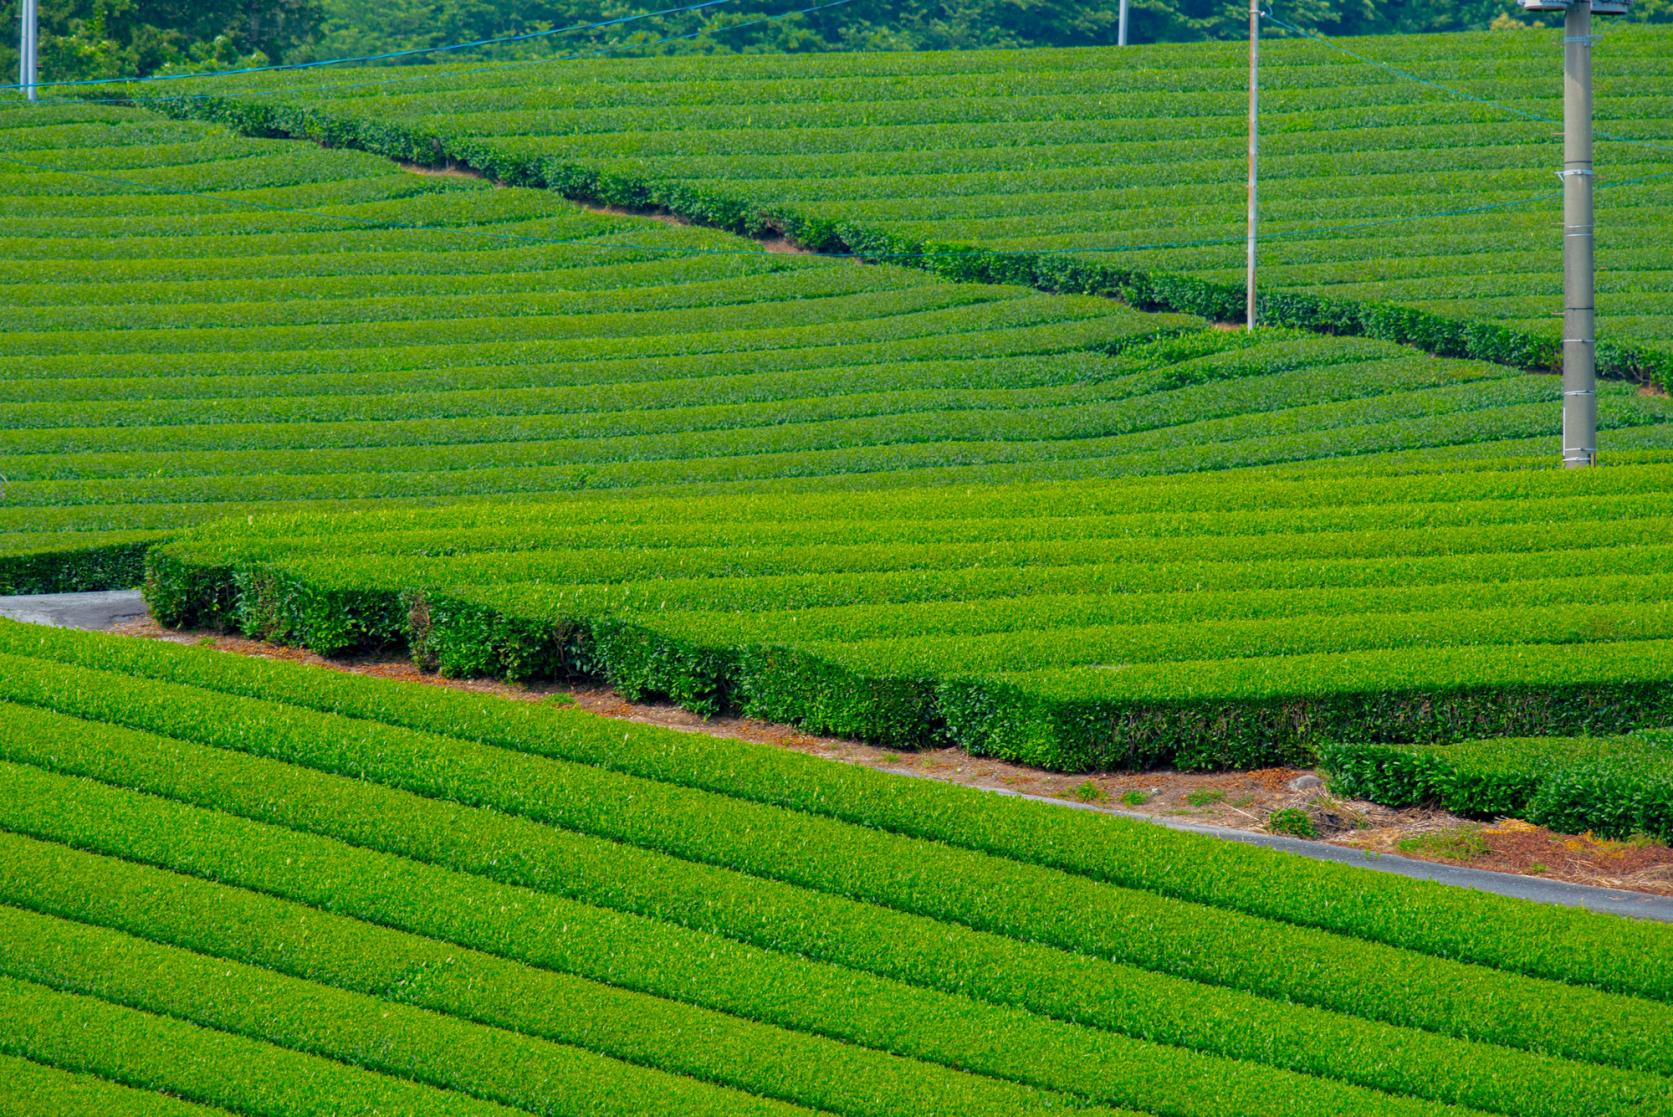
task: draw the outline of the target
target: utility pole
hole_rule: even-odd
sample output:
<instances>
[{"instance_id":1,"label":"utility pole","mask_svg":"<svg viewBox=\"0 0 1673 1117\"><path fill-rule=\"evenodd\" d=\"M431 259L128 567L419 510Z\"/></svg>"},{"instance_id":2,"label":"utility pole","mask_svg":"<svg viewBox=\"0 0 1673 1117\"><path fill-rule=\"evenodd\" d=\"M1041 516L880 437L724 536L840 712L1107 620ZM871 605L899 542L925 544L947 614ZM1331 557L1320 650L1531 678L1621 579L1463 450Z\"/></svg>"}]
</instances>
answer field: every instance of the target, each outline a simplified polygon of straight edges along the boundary
<instances>
[{"instance_id":1,"label":"utility pole","mask_svg":"<svg viewBox=\"0 0 1673 1117\"><path fill-rule=\"evenodd\" d=\"M1128 30L1129 0L1120 0L1119 7L1118 32L1118 46L1124 46L1128 45Z\"/></svg>"},{"instance_id":2,"label":"utility pole","mask_svg":"<svg viewBox=\"0 0 1673 1117\"><path fill-rule=\"evenodd\" d=\"M1256 291L1258 166L1259 142L1258 110L1259 106L1259 34L1261 13L1258 0L1250 0L1249 13L1249 92L1246 275L1246 330L1253 332L1257 323Z\"/></svg>"},{"instance_id":3,"label":"utility pole","mask_svg":"<svg viewBox=\"0 0 1673 1117\"><path fill-rule=\"evenodd\" d=\"M1597 416L1595 358L1595 282L1593 176L1593 97L1591 55L1593 14L1625 14L1630 0L1521 0L1525 11L1564 11L1564 164L1562 172L1564 217L1563 402L1563 464L1567 469L1594 466L1597 456Z\"/></svg>"},{"instance_id":4,"label":"utility pole","mask_svg":"<svg viewBox=\"0 0 1673 1117\"><path fill-rule=\"evenodd\" d=\"M38 30L38 0L22 0L21 10L20 59L19 84L30 102L37 101L37 52Z\"/></svg>"},{"instance_id":5,"label":"utility pole","mask_svg":"<svg viewBox=\"0 0 1673 1117\"><path fill-rule=\"evenodd\" d=\"M1564 32L1564 168L1562 172L1564 219L1563 432L1563 462L1566 469L1595 465L1597 416L1595 381L1595 282L1591 38L1591 0L1576 0L1567 7Z\"/></svg>"}]
</instances>

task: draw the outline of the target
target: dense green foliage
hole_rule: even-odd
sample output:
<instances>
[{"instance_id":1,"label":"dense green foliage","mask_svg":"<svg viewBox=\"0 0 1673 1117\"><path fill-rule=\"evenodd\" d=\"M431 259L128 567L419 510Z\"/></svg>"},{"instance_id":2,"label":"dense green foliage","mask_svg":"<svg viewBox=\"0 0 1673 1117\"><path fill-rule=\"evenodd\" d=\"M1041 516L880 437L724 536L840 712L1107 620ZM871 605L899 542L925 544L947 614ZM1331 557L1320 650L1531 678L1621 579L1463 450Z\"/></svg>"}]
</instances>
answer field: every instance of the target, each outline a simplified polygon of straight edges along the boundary
<instances>
[{"instance_id":1,"label":"dense green foliage","mask_svg":"<svg viewBox=\"0 0 1673 1117\"><path fill-rule=\"evenodd\" d=\"M841 50L912 50L1091 45L1117 42L1119 4L1114 0L1080 3L1005 4L845 0L838 9L789 14L810 4L734 0L697 12L652 17L658 6L630 4L604 11L576 0L85 0L53 0L41 10L43 80L58 81L215 69L272 62L297 63L394 53L393 62L422 62L440 47L453 59L539 59L572 52L686 53ZM1540 24L1510 0L1474 0L1445 4L1416 0L1374 4L1360 0L1295 0L1282 14L1331 34L1412 33ZM1237 7L1200 0L1133 0L1129 38L1134 43L1242 37L1246 18ZM1628 19L1655 22L1673 19L1669 0L1636 0ZM0 38L0 73L16 72L15 40ZM634 15L634 21L580 33L540 34ZM0 0L0 27L16 26L19 0ZM499 39L490 46L458 50L460 44Z\"/></svg>"},{"instance_id":2,"label":"dense green foliage","mask_svg":"<svg viewBox=\"0 0 1673 1117\"><path fill-rule=\"evenodd\" d=\"M703 713L726 710L906 747L951 741L971 751L1067 770L1116 766L1250 767L1309 760L1320 741L1454 740L1473 736L1625 730L1673 721L1673 633L1665 513L1673 467L1663 461L1582 474L1490 464L1448 473L1304 471L1298 476L1227 475L840 494L693 497L281 518L212 525L151 553L147 596L164 623L218 624L331 654L371 647L408 647L420 664L458 675L603 678L629 696L664 695ZM1587 655L1554 654L1579 643Z\"/></svg>"},{"instance_id":3,"label":"dense green foliage","mask_svg":"<svg viewBox=\"0 0 1673 1117\"><path fill-rule=\"evenodd\" d=\"M47 0L39 4L39 81L58 82L261 65L289 56L305 43L313 41L326 12L319 0ZM21 0L0 0L0 69L4 84L12 84L18 71L17 39L11 34L20 21Z\"/></svg>"},{"instance_id":4,"label":"dense green foliage","mask_svg":"<svg viewBox=\"0 0 1673 1117\"><path fill-rule=\"evenodd\" d=\"M586 38L562 37L559 49L580 46L684 52L855 50L916 50L1091 45L1117 43L1119 0L1097 0L1091 3L948 3L943 0L853 0L834 10L763 23L755 21L810 4L734 2L684 19L659 19L647 25L654 30L606 29ZM523 33L533 28L573 26L599 19L597 7L564 0L325 0L326 18L319 37L291 54L296 58L331 58L403 48L423 48ZM1384 0L1295 0L1282 6L1284 16L1332 34L1374 34L1469 30L1538 22L1511 0ZM1132 44L1240 37L1247 33L1246 9L1209 0L1132 0L1129 37ZM538 57L553 50L552 43L502 45L471 53L486 58ZM1665 20L1673 16L1667 0L1635 0L1633 20ZM692 36L672 43L655 42L674 35Z\"/></svg>"},{"instance_id":5,"label":"dense green foliage","mask_svg":"<svg viewBox=\"0 0 1673 1117\"><path fill-rule=\"evenodd\" d=\"M653 205L728 229L781 230L807 246L908 254L947 276L1121 295L1134 303L1230 319L1242 317L1246 61L1236 45L1198 44L1143 48L562 62L540 74L525 67L427 67L379 77L357 72L303 85L285 76L201 88L202 97L161 103L168 111L211 115L262 132L303 135L427 162L464 164L503 179L625 205ZM1510 108L1463 99L1304 41L1273 43L1264 76L1262 312L1270 322L1408 341L1434 352L1547 368L1556 360L1561 303L1560 139L1560 33L1552 30L1356 40L1363 53ZM1597 47L1599 358L1606 375L1673 383L1673 291L1664 266L1673 222L1673 92L1666 63L1673 32L1613 26ZM1615 136L1661 141L1660 148L1617 142Z\"/></svg>"},{"instance_id":6,"label":"dense green foliage","mask_svg":"<svg viewBox=\"0 0 1673 1117\"><path fill-rule=\"evenodd\" d=\"M715 232L585 211L548 193L407 172L371 155L229 136L220 128L85 104L0 114L0 180L9 218L0 236L13 263L0 281L0 358L6 365L0 471L9 481L0 515L0 592L136 584L143 545L182 525L266 508L331 507L652 486L847 486L1197 470L1431 447L1472 454L1544 451L1553 439L1557 384L1496 365L1434 361L1394 346L1265 331L1253 337L1198 328L1187 318L1141 314L1107 300L940 280L920 270L772 252ZM1601 404L1612 447L1667 445L1673 408L1614 385Z\"/></svg>"},{"instance_id":7,"label":"dense green foliage","mask_svg":"<svg viewBox=\"0 0 1673 1117\"><path fill-rule=\"evenodd\" d=\"M1332 744L1321 751L1336 791L1396 807L1434 803L1462 815L1488 818L1514 816L1570 833L1589 831L1619 839L1642 833L1673 843L1673 740L1665 731L1627 737L1488 739L1444 745Z\"/></svg>"},{"instance_id":8,"label":"dense green foliage","mask_svg":"<svg viewBox=\"0 0 1673 1117\"><path fill-rule=\"evenodd\" d=\"M19 1079L46 1098L105 1098L120 1113L135 1088L170 1094L167 1112L293 1113L374 1108L419 1112L972 1114L1067 1109L1223 1117L1295 1111L1415 1115L1481 1111L1543 1117L1673 1112L1660 1036L1673 1023L1669 928L1500 899L937 784L915 784L774 749L609 722L572 710L234 657L201 649L35 629L0 624L0 1047L31 1062Z\"/></svg>"}]
</instances>

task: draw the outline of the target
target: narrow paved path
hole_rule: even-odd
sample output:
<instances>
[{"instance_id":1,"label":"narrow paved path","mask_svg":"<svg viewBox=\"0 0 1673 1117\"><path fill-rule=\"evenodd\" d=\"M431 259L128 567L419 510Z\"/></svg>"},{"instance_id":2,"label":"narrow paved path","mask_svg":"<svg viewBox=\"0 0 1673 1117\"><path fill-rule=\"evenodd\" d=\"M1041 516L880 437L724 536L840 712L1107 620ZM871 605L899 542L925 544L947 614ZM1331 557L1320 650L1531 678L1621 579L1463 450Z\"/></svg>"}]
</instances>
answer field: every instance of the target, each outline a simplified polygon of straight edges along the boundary
<instances>
[{"instance_id":1,"label":"narrow paved path","mask_svg":"<svg viewBox=\"0 0 1673 1117\"><path fill-rule=\"evenodd\" d=\"M0 616L23 622L89 630L107 630L118 624L145 618L149 612L138 590L36 595L0 596Z\"/></svg>"},{"instance_id":2,"label":"narrow paved path","mask_svg":"<svg viewBox=\"0 0 1673 1117\"><path fill-rule=\"evenodd\" d=\"M1374 854L1321 842L1222 827L1198 825L1002 789L983 788L994 793L1017 796L1064 808L1100 811L1192 833L1198 833L1313 858L1544 903L1580 907L1602 912L1673 923L1673 898L1442 864L1393 855ZM91 630L104 630L148 616L148 611L138 590L44 595L0 596L0 616L23 622Z\"/></svg>"}]
</instances>

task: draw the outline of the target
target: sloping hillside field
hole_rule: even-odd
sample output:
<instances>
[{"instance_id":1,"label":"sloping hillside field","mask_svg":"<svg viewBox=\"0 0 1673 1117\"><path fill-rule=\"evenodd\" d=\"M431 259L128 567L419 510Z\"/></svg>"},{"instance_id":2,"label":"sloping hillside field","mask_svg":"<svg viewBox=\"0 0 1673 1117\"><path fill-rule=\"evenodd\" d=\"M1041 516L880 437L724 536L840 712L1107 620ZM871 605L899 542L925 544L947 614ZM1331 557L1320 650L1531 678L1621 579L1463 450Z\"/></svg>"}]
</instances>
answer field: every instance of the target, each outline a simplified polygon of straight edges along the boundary
<instances>
[{"instance_id":1,"label":"sloping hillside field","mask_svg":"<svg viewBox=\"0 0 1673 1117\"><path fill-rule=\"evenodd\" d=\"M1063 772L1318 766L1332 792L1646 841L1673 838L1673 407L1642 381L1673 382L1673 154L1608 140L1600 166L1603 468L1558 469L1557 264L1553 128L1298 44L1270 52L1265 327L1228 330L1240 257L1241 48L675 59L276 74L145 86L142 105L61 99L0 110L0 594L140 585L157 620L338 654L405 657L445 675L580 681L906 749L944 745ZM1526 902L732 740L594 716L547 687L422 685L276 658L0 621L0 1117L508 1117L1014 1117L1673 1117L1673 924ZM1556 112L1552 32L1364 43L1391 60L1542 115ZM1599 44L1599 112L1608 131L1673 141L1668 32L1629 30ZM1268 820L1342 805L1286 771L1235 777L1286 791Z\"/></svg>"},{"instance_id":2,"label":"sloping hillside field","mask_svg":"<svg viewBox=\"0 0 1673 1117\"><path fill-rule=\"evenodd\" d=\"M157 107L434 162L453 160L512 181L623 204L659 206L734 230L782 229L809 246L928 256L917 261L947 274L1125 294L1133 302L1236 320L1242 313L1247 49L1236 42L1092 49L571 61L533 81L526 65L433 67L410 72L358 71L310 81L281 73L169 93ZM1411 341L1433 351L1539 366L1555 362L1561 309L1561 30L1351 39L1346 48L1405 74L1351 58L1318 41L1268 39L1263 48L1263 307L1269 320ZM1600 365L1611 375L1673 383L1673 146L1673 30L1606 24L1595 46Z\"/></svg>"},{"instance_id":3,"label":"sloping hillside field","mask_svg":"<svg viewBox=\"0 0 1673 1117\"><path fill-rule=\"evenodd\" d=\"M990 1115L1065 1111L1223 1117L1311 1113L1557 1117L1669 1113L1673 928L1459 891L945 785L915 782L767 748L606 721L565 709L147 642L0 624L0 1075L0 1110L29 1113L401 1113Z\"/></svg>"},{"instance_id":4,"label":"sloping hillside field","mask_svg":"<svg viewBox=\"0 0 1673 1117\"><path fill-rule=\"evenodd\" d=\"M549 193L411 173L370 154L232 136L220 128L107 105L0 111L0 245L11 262L0 280L1 407L0 593L137 584L143 547L185 524L264 509L433 503L463 496L774 483L826 487L1189 471L1430 447L1480 454L1551 452L1557 383L1494 364L1434 360L1404 347L1275 331L1246 338L1182 316L1143 314L1106 299L943 280L914 269L779 253L722 233L586 211ZM1612 448L1669 445L1673 407L1610 384L1600 405Z\"/></svg>"},{"instance_id":5,"label":"sloping hillside field","mask_svg":"<svg viewBox=\"0 0 1673 1117\"><path fill-rule=\"evenodd\" d=\"M841 494L730 496L278 518L213 525L152 553L147 595L165 623L214 623L330 653L380 646L408 647L419 662L456 674L601 677L631 696L661 693L703 713L724 709L904 747L950 741L972 751L1054 768L1262 766L1309 760L1318 743L1624 731L1673 721L1673 515L1673 463L1667 457L1583 473L1497 463L1405 474L1325 470Z\"/></svg>"}]
</instances>

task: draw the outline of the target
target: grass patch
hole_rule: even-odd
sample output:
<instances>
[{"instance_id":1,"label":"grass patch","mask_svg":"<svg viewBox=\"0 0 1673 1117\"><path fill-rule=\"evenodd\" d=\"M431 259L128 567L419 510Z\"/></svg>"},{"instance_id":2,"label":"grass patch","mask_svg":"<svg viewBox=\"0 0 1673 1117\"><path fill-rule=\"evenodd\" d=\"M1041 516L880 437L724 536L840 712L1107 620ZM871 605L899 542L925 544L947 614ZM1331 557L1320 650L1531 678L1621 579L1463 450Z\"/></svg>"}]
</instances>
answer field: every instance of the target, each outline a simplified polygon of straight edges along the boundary
<instances>
[{"instance_id":1,"label":"grass patch","mask_svg":"<svg viewBox=\"0 0 1673 1117\"><path fill-rule=\"evenodd\" d=\"M1462 826L1427 832L1400 840L1396 844L1400 852L1461 862L1467 862L1489 854L1490 849L1480 827Z\"/></svg>"}]
</instances>

